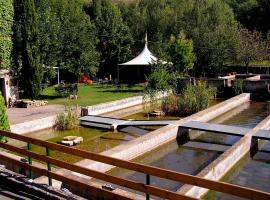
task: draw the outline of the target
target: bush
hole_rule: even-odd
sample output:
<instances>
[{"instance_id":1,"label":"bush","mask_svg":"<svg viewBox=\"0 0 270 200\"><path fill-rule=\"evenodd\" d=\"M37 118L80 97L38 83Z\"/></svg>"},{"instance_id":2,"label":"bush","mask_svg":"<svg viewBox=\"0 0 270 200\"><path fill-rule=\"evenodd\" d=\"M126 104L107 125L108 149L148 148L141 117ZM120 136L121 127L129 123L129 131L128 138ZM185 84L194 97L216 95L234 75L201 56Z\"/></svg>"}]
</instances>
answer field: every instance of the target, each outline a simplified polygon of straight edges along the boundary
<instances>
[{"instance_id":1,"label":"bush","mask_svg":"<svg viewBox=\"0 0 270 200\"><path fill-rule=\"evenodd\" d=\"M61 83L63 84L59 84L55 89L57 96L66 97L68 97L70 95L77 95L78 91L78 87L77 84L65 84Z\"/></svg>"},{"instance_id":2,"label":"bush","mask_svg":"<svg viewBox=\"0 0 270 200\"><path fill-rule=\"evenodd\" d=\"M217 91L215 87L207 86L205 82L197 82L199 83L195 86L188 84L186 88L185 88L180 96L176 95L171 95L165 98L162 103L162 110L167 114L178 114L184 116L192 114L207 108L209 106L210 100L214 97L215 97Z\"/></svg>"},{"instance_id":3,"label":"bush","mask_svg":"<svg viewBox=\"0 0 270 200\"><path fill-rule=\"evenodd\" d=\"M160 110L160 102L157 96L157 92L153 90L146 90L143 95L143 110L144 114L149 116L149 114L153 112L155 110Z\"/></svg>"},{"instance_id":4,"label":"bush","mask_svg":"<svg viewBox=\"0 0 270 200\"><path fill-rule=\"evenodd\" d=\"M79 122L76 111L71 109L72 108L68 108L67 114L63 112L58 114L56 118L55 125L54 124L55 129L60 130L68 130L76 128L78 126Z\"/></svg>"},{"instance_id":5,"label":"bush","mask_svg":"<svg viewBox=\"0 0 270 200\"><path fill-rule=\"evenodd\" d=\"M179 103L179 99L180 99L178 95L172 94L169 95L163 99L161 107L161 110L166 114L168 114L175 115L179 113L178 111L179 109L178 107Z\"/></svg>"},{"instance_id":6,"label":"bush","mask_svg":"<svg viewBox=\"0 0 270 200\"><path fill-rule=\"evenodd\" d=\"M215 97L217 91L215 87L207 86L205 82L197 82L199 83L195 86L189 84L185 90L183 91L183 95L179 102L179 108L180 114L185 115L187 115L192 114L207 108L209 106L210 100L214 97Z\"/></svg>"},{"instance_id":7,"label":"bush","mask_svg":"<svg viewBox=\"0 0 270 200\"><path fill-rule=\"evenodd\" d=\"M234 90L236 95L243 93L243 80L241 79L236 79L234 83Z\"/></svg>"},{"instance_id":8,"label":"bush","mask_svg":"<svg viewBox=\"0 0 270 200\"><path fill-rule=\"evenodd\" d=\"M6 108L3 96L2 95L1 90L0 92L0 130L2 130L9 131L10 129L8 118L7 114L6 113ZM0 142L7 142L7 137L1 136L0 137Z\"/></svg>"}]
</instances>

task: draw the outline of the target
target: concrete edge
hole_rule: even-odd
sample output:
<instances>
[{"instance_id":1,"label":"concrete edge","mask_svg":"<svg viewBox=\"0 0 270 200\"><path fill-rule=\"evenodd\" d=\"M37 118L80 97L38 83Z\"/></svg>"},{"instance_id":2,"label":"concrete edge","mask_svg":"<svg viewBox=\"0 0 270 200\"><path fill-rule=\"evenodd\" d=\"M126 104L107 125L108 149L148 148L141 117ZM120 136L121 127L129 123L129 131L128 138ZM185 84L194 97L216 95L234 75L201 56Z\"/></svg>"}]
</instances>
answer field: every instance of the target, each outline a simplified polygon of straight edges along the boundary
<instances>
[{"instance_id":1,"label":"concrete edge","mask_svg":"<svg viewBox=\"0 0 270 200\"><path fill-rule=\"evenodd\" d=\"M120 145L114 148L107 151L100 153L104 155L117 158L127 160L131 160L145 153L155 149L160 146L173 140L176 139L177 134L178 130L178 125L192 120L205 122L210 120L250 100L250 94L242 94L225 101L218 104L207 109L180 120L175 123L176 124L166 126L159 129L151 132L137 139L131 141L125 144ZM109 171L111 169L115 167L113 166L102 163L97 162L86 159L83 160L76 163L76 165L87 167L87 168L103 172ZM78 173L71 173L76 176L83 177L89 179L89 177L82 175ZM66 174L65 170L61 170L61 174ZM42 182L42 178L38 180Z\"/></svg>"},{"instance_id":2,"label":"concrete edge","mask_svg":"<svg viewBox=\"0 0 270 200\"><path fill-rule=\"evenodd\" d=\"M200 172L197 176L205 178L212 180L219 180L224 176L233 168L235 164L241 160L250 150L251 144L251 140L252 136L256 131L260 129L264 129L266 130L270 129L270 116L269 116L262 121L254 128L232 146L225 152L219 156L219 157ZM190 185L184 185L177 191L178 193L197 198L201 198L210 190L203 188L199 187Z\"/></svg>"}]
</instances>

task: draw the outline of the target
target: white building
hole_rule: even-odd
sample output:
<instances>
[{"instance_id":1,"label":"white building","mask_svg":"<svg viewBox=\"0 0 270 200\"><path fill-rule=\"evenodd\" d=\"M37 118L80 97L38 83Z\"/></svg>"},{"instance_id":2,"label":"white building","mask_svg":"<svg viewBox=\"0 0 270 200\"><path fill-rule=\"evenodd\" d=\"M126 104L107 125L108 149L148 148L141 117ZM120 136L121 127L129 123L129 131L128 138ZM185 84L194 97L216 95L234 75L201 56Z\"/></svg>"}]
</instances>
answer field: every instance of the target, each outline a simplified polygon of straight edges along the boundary
<instances>
[{"instance_id":1,"label":"white building","mask_svg":"<svg viewBox=\"0 0 270 200\"><path fill-rule=\"evenodd\" d=\"M10 77L9 72L9 71L4 69L0 69L0 90L3 96L6 103L7 105L10 100L14 100L18 98L18 90L15 84L14 85L14 80Z\"/></svg>"}]
</instances>

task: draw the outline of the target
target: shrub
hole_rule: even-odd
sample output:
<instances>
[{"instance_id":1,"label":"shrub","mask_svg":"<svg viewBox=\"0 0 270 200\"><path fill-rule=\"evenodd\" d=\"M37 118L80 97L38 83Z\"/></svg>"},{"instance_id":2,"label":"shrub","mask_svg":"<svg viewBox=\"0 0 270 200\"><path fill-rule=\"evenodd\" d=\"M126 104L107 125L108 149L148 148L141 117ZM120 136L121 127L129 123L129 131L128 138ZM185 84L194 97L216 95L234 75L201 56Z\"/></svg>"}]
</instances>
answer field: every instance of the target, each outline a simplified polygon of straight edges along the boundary
<instances>
[{"instance_id":1,"label":"shrub","mask_svg":"<svg viewBox=\"0 0 270 200\"><path fill-rule=\"evenodd\" d=\"M0 92L0 130L2 130L9 131L10 129L8 118L7 114L6 113L6 108L3 96L2 95L1 90ZM1 136L0 137L0 142L7 142L7 137Z\"/></svg>"},{"instance_id":2,"label":"shrub","mask_svg":"<svg viewBox=\"0 0 270 200\"><path fill-rule=\"evenodd\" d=\"M143 110L146 116L147 114L149 118L149 114L153 112L155 110L160 110L160 102L157 96L157 92L153 90L146 90L143 95Z\"/></svg>"},{"instance_id":3,"label":"shrub","mask_svg":"<svg viewBox=\"0 0 270 200\"><path fill-rule=\"evenodd\" d=\"M180 114L185 115L187 115L192 114L207 108L209 106L210 100L214 97L215 97L217 91L216 88L215 88L211 86L207 86L205 82L202 82L200 80L196 86L189 84L185 90L183 92L182 97L179 102L179 110Z\"/></svg>"},{"instance_id":4,"label":"shrub","mask_svg":"<svg viewBox=\"0 0 270 200\"><path fill-rule=\"evenodd\" d=\"M234 83L234 88L235 94L238 94L236 95L243 93L243 80L241 79L236 79Z\"/></svg>"},{"instance_id":5,"label":"shrub","mask_svg":"<svg viewBox=\"0 0 270 200\"><path fill-rule=\"evenodd\" d=\"M216 88L209 86L207 86L205 82L197 82L199 83L195 86L188 84L186 88L185 88L180 96L175 95L171 95L165 98L162 103L162 110L167 114L178 114L183 115L183 116L192 114L204 109L208 107L211 99L216 96Z\"/></svg>"},{"instance_id":6,"label":"shrub","mask_svg":"<svg viewBox=\"0 0 270 200\"><path fill-rule=\"evenodd\" d=\"M77 95L78 91L78 87L77 84L59 84L55 89L57 96L66 97L68 97L70 95Z\"/></svg>"},{"instance_id":7,"label":"shrub","mask_svg":"<svg viewBox=\"0 0 270 200\"><path fill-rule=\"evenodd\" d=\"M179 97L180 96L173 94L171 94L169 95L163 99L161 106L161 110L166 114L174 114L172 115L178 114Z\"/></svg>"},{"instance_id":8,"label":"shrub","mask_svg":"<svg viewBox=\"0 0 270 200\"><path fill-rule=\"evenodd\" d=\"M63 112L58 114L56 118L55 125L54 124L55 129L60 130L68 130L76 128L78 126L79 122L76 111L71 109L72 108L68 108L67 114Z\"/></svg>"}]
</instances>

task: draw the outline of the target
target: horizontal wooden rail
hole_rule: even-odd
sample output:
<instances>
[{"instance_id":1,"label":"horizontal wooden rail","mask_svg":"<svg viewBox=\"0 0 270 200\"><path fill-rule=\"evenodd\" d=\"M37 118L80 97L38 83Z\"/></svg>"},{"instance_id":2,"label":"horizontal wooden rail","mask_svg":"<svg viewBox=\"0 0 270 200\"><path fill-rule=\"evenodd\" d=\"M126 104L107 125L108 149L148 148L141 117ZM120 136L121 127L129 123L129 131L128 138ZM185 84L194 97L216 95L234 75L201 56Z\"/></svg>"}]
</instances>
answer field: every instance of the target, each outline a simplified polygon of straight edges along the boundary
<instances>
[{"instance_id":1,"label":"horizontal wooden rail","mask_svg":"<svg viewBox=\"0 0 270 200\"><path fill-rule=\"evenodd\" d=\"M59 167L67 169L71 171L76 172L98 179L128 188L145 193L157 196L163 198L167 199L184 200L195 200L196 198L189 197L173 192L163 189L137 182L136 182L129 180L110 175L83 167L72 164L59 160L43 155L38 154L33 152L16 147L4 143L0 143L0 147L9 150L38 160L41 161L52 164Z\"/></svg>"},{"instance_id":2,"label":"horizontal wooden rail","mask_svg":"<svg viewBox=\"0 0 270 200\"><path fill-rule=\"evenodd\" d=\"M15 165L23 168L30 171L31 170L36 173L40 175L47 176L49 176L56 180L66 183L70 185L82 188L94 195L95 194L100 197L105 197L113 199L126 200L132 200L132 198L127 197L120 195L116 193L113 193L104 189L98 187L92 186L94 185L87 184L78 180L75 180L58 174L54 172L48 171L47 170L36 166L30 165L27 163L22 162L4 155L0 155L1 159L7 161L7 162L15 164Z\"/></svg>"},{"instance_id":3,"label":"horizontal wooden rail","mask_svg":"<svg viewBox=\"0 0 270 200\"><path fill-rule=\"evenodd\" d=\"M50 149L67 153L84 158L100 162L119 167L159 177L180 182L205 188L220 192L231 194L236 196L245 198L250 199L270 200L270 193L265 192L258 190L240 186L227 183L210 180L203 178L187 174L159 168L145 165L106 156L99 154L89 152L61 145L24 136L4 131L0 131L0 135L6 136L20 141L29 142L33 144L41 146L50 148Z\"/></svg>"}]
</instances>

